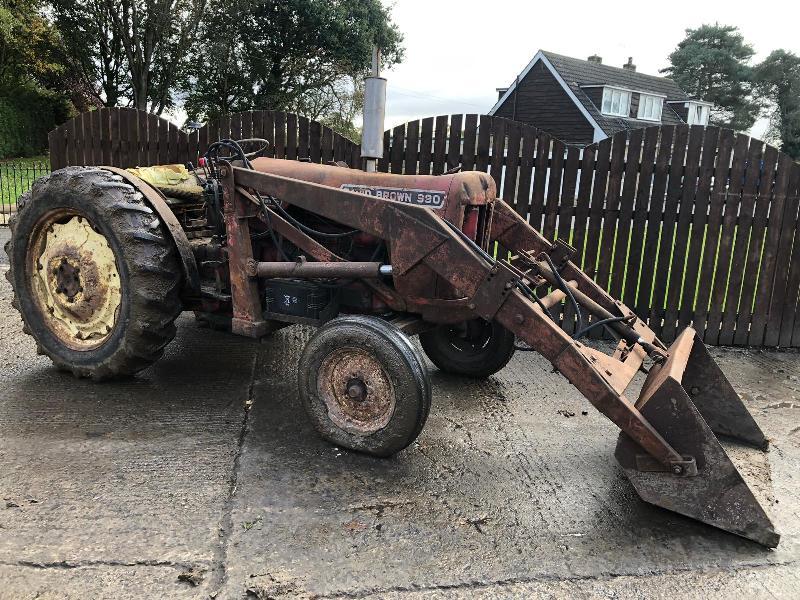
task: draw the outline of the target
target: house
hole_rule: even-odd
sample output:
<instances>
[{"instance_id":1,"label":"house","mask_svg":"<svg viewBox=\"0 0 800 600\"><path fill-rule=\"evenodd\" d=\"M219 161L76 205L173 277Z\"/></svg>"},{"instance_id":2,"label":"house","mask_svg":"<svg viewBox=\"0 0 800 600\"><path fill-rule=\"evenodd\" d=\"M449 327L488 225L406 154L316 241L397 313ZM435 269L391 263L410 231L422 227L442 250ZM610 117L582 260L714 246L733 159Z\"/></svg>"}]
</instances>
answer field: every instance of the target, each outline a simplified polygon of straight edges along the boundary
<instances>
[{"instance_id":1,"label":"house","mask_svg":"<svg viewBox=\"0 0 800 600\"><path fill-rule=\"evenodd\" d=\"M622 130L642 128L660 124L690 124L707 125L712 104L689 96L671 79L639 73L631 60L620 68L602 64L602 58L596 55L582 60L540 50L518 76L510 87L497 89L499 99L489 114L525 122L550 133L568 144L584 146L608 137Z\"/></svg>"}]
</instances>

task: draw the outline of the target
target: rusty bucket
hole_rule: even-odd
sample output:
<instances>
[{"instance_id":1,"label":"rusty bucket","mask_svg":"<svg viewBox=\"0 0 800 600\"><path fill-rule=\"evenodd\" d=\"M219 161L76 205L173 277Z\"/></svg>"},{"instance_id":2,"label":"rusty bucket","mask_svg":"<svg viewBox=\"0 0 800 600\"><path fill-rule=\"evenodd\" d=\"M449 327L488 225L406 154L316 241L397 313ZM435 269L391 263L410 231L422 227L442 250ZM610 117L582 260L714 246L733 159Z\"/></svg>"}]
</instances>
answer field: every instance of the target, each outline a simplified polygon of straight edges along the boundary
<instances>
[{"instance_id":1,"label":"rusty bucket","mask_svg":"<svg viewBox=\"0 0 800 600\"><path fill-rule=\"evenodd\" d=\"M717 436L732 444L750 446L766 452L768 441L748 410L693 329L689 328L682 333L669 349L669 357L664 363L651 368L635 406L665 439L686 461L680 466L673 466L674 473L655 461L624 433L620 434L615 455L639 495L644 501L682 514L770 547L777 547L780 537L753 490L737 468Z\"/></svg>"}]
</instances>

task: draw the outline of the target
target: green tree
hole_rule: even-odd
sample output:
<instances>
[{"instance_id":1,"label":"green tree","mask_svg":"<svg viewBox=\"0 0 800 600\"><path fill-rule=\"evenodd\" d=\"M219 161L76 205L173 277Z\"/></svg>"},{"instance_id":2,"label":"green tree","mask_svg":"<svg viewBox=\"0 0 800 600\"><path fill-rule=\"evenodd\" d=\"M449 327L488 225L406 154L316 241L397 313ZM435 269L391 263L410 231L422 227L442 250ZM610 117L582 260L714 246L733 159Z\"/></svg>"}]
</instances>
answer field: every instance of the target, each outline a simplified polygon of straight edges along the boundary
<instances>
[{"instance_id":1,"label":"green tree","mask_svg":"<svg viewBox=\"0 0 800 600\"><path fill-rule=\"evenodd\" d=\"M211 118L234 111L256 109L294 110L332 122L342 115L353 115L353 106L360 108L359 82L369 67L373 43L381 46L385 65L390 65L402 60L402 37L393 23L388 9L377 0L237 0L222 0L219 13L204 20L200 29L201 49L193 66L185 106L191 119ZM352 116L347 121L352 125Z\"/></svg>"},{"instance_id":2,"label":"green tree","mask_svg":"<svg viewBox=\"0 0 800 600\"><path fill-rule=\"evenodd\" d=\"M750 129L758 116L761 107L751 96L751 69L749 62L754 53L753 47L746 43L736 27L714 24L686 30L686 36L669 56L670 66L662 70L690 95L714 103L710 118L713 124L729 127L740 131Z\"/></svg>"},{"instance_id":3,"label":"green tree","mask_svg":"<svg viewBox=\"0 0 800 600\"><path fill-rule=\"evenodd\" d=\"M69 63L81 76L83 83L93 90L94 95L101 103L111 106L124 103L142 110L149 110L158 114L177 103L175 93L185 76L196 42L196 31L207 4L206 0L52 0L54 19L62 30Z\"/></svg>"},{"instance_id":4,"label":"green tree","mask_svg":"<svg viewBox=\"0 0 800 600\"><path fill-rule=\"evenodd\" d=\"M96 0L51 0L54 22L62 38L62 60L93 104L112 107L121 104L131 97L131 89L128 66L120 38L114 34L112 17L105 2Z\"/></svg>"},{"instance_id":5,"label":"green tree","mask_svg":"<svg viewBox=\"0 0 800 600\"><path fill-rule=\"evenodd\" d=\"M773 51L766 59L754 68L754 80L757 91L767 100L772 133L781 140L781 149L795 159L800 161L800 57L783 49Z\"/></svg>"},{"instance_id":6,"label":"green tree","mask_svg":"<svg viewBox=\"0 0 800 600\"><path fill-rule=\"evenodd\" d=\"M63 73L63 65L58 62L56 58L58 43L58 34L42 13L43 3L37 0L0 0L0 90L26 83L42 84L50 78Z\"/></svg>"},{"instance_id":7,"label":"green tree","mask_svg":"<svg viewBox=\"0 0 800 600\"><path fill-rule=\"evenodd\" d=\"M45 16L43 3L36 0L0 0L0 157L29 155L41 153L47 146L47 132L55 126L68 118L73 109L70 99L72 82L58 58L59 50L59 36Z\"/></svg>"}]
</instances>

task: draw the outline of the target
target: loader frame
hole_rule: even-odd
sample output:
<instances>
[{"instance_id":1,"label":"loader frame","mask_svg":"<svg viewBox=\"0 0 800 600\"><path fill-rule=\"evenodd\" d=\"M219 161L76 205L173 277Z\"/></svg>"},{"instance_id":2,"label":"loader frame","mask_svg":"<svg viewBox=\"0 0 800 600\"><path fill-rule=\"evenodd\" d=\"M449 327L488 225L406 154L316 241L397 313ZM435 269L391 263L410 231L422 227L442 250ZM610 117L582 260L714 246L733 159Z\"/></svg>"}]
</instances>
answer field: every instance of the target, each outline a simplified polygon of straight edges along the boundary
<instances>
[{"instance_id":1,"label":"loader frame","mask_svg":"<svg viewBox=\"0 0 800 600\"><path fill-rule=\"evenodd\" d=\"M257 278L276 273L276 263L258 262L252 255L249 224L258 219L299 248L320 267L344 277L378 273L379 264L349 263L294 226L261 201L262 194L379 238L388 245L394 288L374 276L361 279L393 311L404 316L397 324L410 334L432 324L461 322L478 317L498 322L541 355L622 431L616 456L644 499L774 547L779 539L768 518L734 467L726 483L684 485L687 507L673 503L662 484L677 485L675 480L704 479L697 474L711 461L701 442L719 444L711 431L766 449L767 440L691 328L686 330L668 349L631 309L611 297L569 259L572 250L563 243L550 243L502 200L493 201L489 244L496 242L511 258L494 260L432 210L220 162L233 312L232 331L243 336L260 337L280 326L263 317ZM622 338L612 356L572 338L549 315L549 309L570 294L593 318L605 321ZM727 498L735 494L747 517L731 526L732 517L699 517L691 503L695 495L705 502L711 493ZM423 296L406 292L420 288L412 284L434 273L456 290L456 297ZM648 358L653 362L637 402L624 396L629 384ZM683 431L670 426L663 408L685 401ZM724 388L721 396L708 393L702 379L710 377ZM727 457L720 445L715 461L726 464ZM524 292L551 288L543 298ZM690 356L704 368L692 371Z\"/></svg>"},{"instance_id":2,"label":"loader frame","mask_svg":"<svg viewBox=\"0 0 800 600\"><path fill-rule=\"evenodd\" d=\"M455 234L434 211L280 176L227 165L221 168L233 307L232 332L256 338L269 332L272 325L263 318L256 278L257 264L251 253L249 219L265 219L251 192L268 195L383 239L390 247L394 279L400 286L403 278L414 278L419 267L424 265L455 285L462 295L461 299L404 298L376 280L368 283L394 310L421 315L422 320L435 323L461 321L477 317L497 320L552 363L588 400L666 468L677 474L686 462L622 394L647 355L641 347L621 348L613 358L574 340L549 318L539 305L511 285L523 275L512 264L501 261L492 266ZM525 248L530 256L553 252L554 247L501 200L496 200L491 238L513 252ZM615 301L570 261L562 267L563 277L613 315L630 317L633 329L646 342L657 341L654 333L624 305ZM319 262L339 262L343 260L283 219L277 212L270 213L270 226Z\"/></svg>"}]
</instances>

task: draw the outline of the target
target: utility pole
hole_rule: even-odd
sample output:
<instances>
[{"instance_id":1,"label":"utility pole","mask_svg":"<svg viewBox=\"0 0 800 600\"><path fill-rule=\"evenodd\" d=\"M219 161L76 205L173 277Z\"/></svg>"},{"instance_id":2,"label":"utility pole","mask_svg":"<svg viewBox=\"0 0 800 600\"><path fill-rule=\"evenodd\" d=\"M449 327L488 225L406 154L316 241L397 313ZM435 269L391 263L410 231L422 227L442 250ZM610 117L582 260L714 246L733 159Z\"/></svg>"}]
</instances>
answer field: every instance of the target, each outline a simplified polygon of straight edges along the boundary
<instances>
[{"instance_id":1,"label":"utility pole","mask_svg":"<svg viewBox=\"0 0 800 600\"><path fill-rule=\"evenodd\" d=\"M377 168L377 160L383 157L383 138L386 102L386 91L387 79L380 77L380 50L376 45L373 49L371 76L365 79L365 88L361 150L361 157L366 159L365 168L366 172L375 172Z\"/></svg>"}]
</instances>

